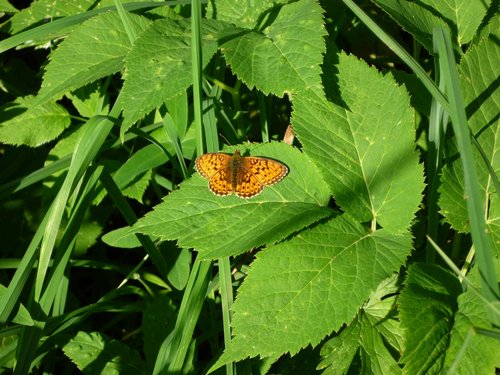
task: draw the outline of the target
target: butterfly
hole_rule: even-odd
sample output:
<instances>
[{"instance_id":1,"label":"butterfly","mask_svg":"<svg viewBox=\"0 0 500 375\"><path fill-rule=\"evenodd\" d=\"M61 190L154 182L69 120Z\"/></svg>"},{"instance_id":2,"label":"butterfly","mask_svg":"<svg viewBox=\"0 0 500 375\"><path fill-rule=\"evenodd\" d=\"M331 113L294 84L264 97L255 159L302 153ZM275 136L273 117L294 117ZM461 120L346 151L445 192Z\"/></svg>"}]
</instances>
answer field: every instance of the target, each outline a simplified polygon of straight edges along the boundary
<instances>
[{"instance_id":1,"label":"butterfly","mask_svg":"<svg viewBox=\"0 0 500 375\"><path fill-rule=\"evenodd\" d=\"M262 157L241 156L240 151L237 149L233 155L222 153L207 153L200 156L196 159L195 166L200 175L209 180L209 188L215 195L222 196L229 195L233 193L239 197L244 198L251 198L261 193L265 186L271 185L276 183L283 179L288 173L288 168L280 162L270 159Z\"/></svg>"}]
</instances>

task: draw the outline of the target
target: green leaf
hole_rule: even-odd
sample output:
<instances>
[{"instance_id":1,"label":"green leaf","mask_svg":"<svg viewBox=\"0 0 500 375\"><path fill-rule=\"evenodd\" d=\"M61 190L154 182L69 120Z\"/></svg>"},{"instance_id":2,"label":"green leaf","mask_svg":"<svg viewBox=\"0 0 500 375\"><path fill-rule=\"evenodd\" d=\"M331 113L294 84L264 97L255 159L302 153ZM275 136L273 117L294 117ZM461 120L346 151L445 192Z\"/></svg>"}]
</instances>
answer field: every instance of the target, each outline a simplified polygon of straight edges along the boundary
<instances>
[{"instance_id":1,"label":"green leaf","mask_svg":"<svg viewBox=\"0 0 500 375\"><path fill-rule=\"evenodd\" d=\"M33 106L34 101L33 97L26 97L22 98L18 98L14 101L3 106L0 121L0 142L13 145L25 145L31 147L36 147L53 140L61 134L71 123L69 113L60 105L52 102L37 106Z\"/></svg>"},{"instance_id":2,"label":"green leaf","mask_svg":"<svg viewBox=\"0 0 500 375\"><path fill-rule=\"evenodd\" d=\"M384 230L368 233L365 228L354 222L346 214L303 231L289 240L269 248L259 253L238 293L238 298L233 306L234 314L233 320L234 338L214 367L250 356L266 357L289 352L293 355L308 345L316 346L323 337L352 320L364 302L383 280L399 269L411 251L411 237L407 235L393 235Z\"/></svg>"},{"instance_id":3,"label":"green leaf","mask_svg":"<svg viewBox=\"0 0 500 375\"><path fill-rule=\"evenodd\" d=\"M153 169L167 162L169 158L167 154L155 144L150 144L138 150L131 155L122 163L115 163L117 168L113 175L113 180L125 196L135 199L142 203L142 197L144 193L149 185ZM161 142L170 154L174 153L172 142ZM96 199L96 203L100 203L106 194L103 190Z\"/></svg>"},{"instance_id":4,"label":"green leaf","mask_svg":"<svg viewBox=\"0 0 500 375\"><path fill-rule=\"evenodd\" d=\"M329 196L327 187L310 161L296 149L281 143L269 143L248 148L253 156L263 156L275 158L286 164L290 171L287 177L275 185L266 187L260 195L250 199L243 199L235 196L217 197L209 191L207 181L197 174L181 185L181 189L168 195L162 203L140 220L130 229L120 229L120 234L126 239L136 233L146 234L165 240L177 239L180 247L188 248L194 247L203 259L216 258L238 254L256 247L281 240L292 233L331 214L331 210L327 207ZM113 246L115 241L123 240L112 236L112 232L103 239ZM243 146L239 148L243 154L248 147Z\"/></svg>"},{"instance_id":5,"label":"green leaf","mask_svg":"<svg viewBox=\"0 0 500 375\"><path fill-rule=\"evenodd\" d=\"M458 297L458 310L455 317L455 321L451 335L450 343L446 357L445 366L450 373L468 374L472 375L495 374L495 368L500 368L500 346L497 339L485 335L477 332L478 328L487 331L492 329L484 299L476 291L470 288ZM479 267L474 267L468 277L476 285L481 285ZM495 262L497 275L500 275L500 263L497 258ZM470 341L467 341L467 335L471 335ZM452 364L455 368L451 369Z\"/></svg>"},{"instance_id":6,"label":"green leaf","mask_svg":"<svg viewBox=\"0 0 500 375\"><path fill-rule=\"evenodd\" d=\"M77 14L96 7L101 7L103 2L101 1L97 2L94 0L80 0L76 2L72 0L60 0L56 2L49 0L39 0L31 3L29 7L23 9L10 18L8 24L10 34L16 34L27 29L34 25L49 22L53 20Z\"/></svg>"},{"instance_id":7,"label":"green leaf","mask_svg":"<svg viewBox=\"0 0 500 375\"><path fill-rule=\"evenodd\" d=\"M168 295L157 294L146 304L142 319L142 332L144 343L144 351L149 368L153 369L157 354L163 341L173 329L176 321L176 316L178 312L178 308Z\"/></svg>"},{"instance_id":8,"label":"green leaf","mask_svg":"<svg viewBox=\"0 0 500 375\"><path fill-rule=\"evenodd\" d=\"M254 9L245 9L251 19L262 20L261 24L253 23L245 28L226 29L221 39L223 53L233 72L250 87L255 87L267 94L271 92L278 96L282 96L286 93L295 93L305 89L313 87L317 88L321 87L320 78L320 68L325 50L324 37L326 33L323 25L322 10L318 3L313 0L301 0L271 9L268 14L258 14L263 8L258 6Z\"/></svg>"},{"instance_id":9,"label":"green leaf","mask_svg":"<svg viewBox=\"0 0 500 375\"><path fill-rule=\"evenodd\" d=\"M71 101L82 117L89 118L98 115L106 115L109 111L109 101L107 97L103 96L103 86L96 82L84 86L66 95Z\"/></svg>"},{"instance_id":10,"label":"green leaf","mask_svg":"<svg viewBox=\"0 0 500 375\"><path fill-rule=\"evenodd\" d=\"M65 39L51 56L44 75L42 86L37 98L38 102L43 102L52 98L58 99L67 92L83 86L100 78L116 73L123 68L125 57L132 46L121 21L116 13L106 13L97 16L83 23L70 35ZM150 23L146 18L132 14L129 14L131 23L135 28L137 33L147 28Z\"/></svg>"},{"instance_id":11,"label":"green leaf","mask_svg":"<svg viewBox=\"0 0 500 375\"><path fill-rule=\"evenodd\" d=\"M237 3L231 0L219 0L217 3L217 18L218 18L242 28L252 29L262 17L262 15L267 15L271 12L273 8L278 7L289 2L288 0L281 0L270 2L266 0L257 0L250 2L245 2ZM206 10L211 11L210 7Z\"/></svg>"},{"instance_id":12,"label":"green leaf","mask_svg":"<svg viewBox=\"0 0 500 375\"><path fill-rule=\"evenodd\" d=\"M500 75L500 68L498 64L500 57L500 46L491 38L483 38L480 43L467 51L460 64L459 69L461 87L464 100L467 109L468 121L472 133L483 150L496 175L500 176L500 128L498 120L498 109L500 105L498 79ZM461 160L454 155L455 151L452 147L448 147L448 152L450 156L448 163L443 169L442 182L440 189L440 202L441 212L449 223L458 231L465 232L469 230L468 216L464 193L463 169ZM483 159L476 148L473 148L477 174L483 196L487 199L485 203L485 216L496 247L500 249L500 232L497 224L500 218L500 201L498 193L493 185L489 172Z\"/></svg>"},{"instance_id":13,"label":"green leaf","mask_svg":"<svg viewBox=\"0 0 500 375\"><path fill-rule=\"evenodd\" d=\"M143 361L139 354L126 345L118 341L111 339L105 335L98 332L94 332L88 333L80 331L62 348L66 356L85 374L144 374L146 373Z\"/></svg>"},{"instance_id":14,"label":"green leaf","mask_svg":"<svg viewBox=\"0 0 500 375\"><path fill-rule=\"evenodd\" d=\"M35 324L29 312L24 306L23 304L19 303L13 314L12 322L19 325L28 326L34 326ZM0 284L0 299L5 295L7 291L6 287Z\"/></svg>"},{"instance_id":15,"label":"green leaf","mask_svg":"<svg viewBox=\"0 0 500 375\"><path fill-rule=\"evenodd\" d=\"M341 97L344 102L337 105L326 100L322 94L310 91L294 96L292 123L305 152L315 163L329 185L335 199L342 209L362 222L375 221L389 231L397 233L405 232L410 225L418 208L424 186L422 169L415 151L415 137L413 111L409 105L408 95L404 88L397 85L390 75L383 76L363 62L341 52L337 66L338 87L328 89L340 91L336 96L335 100Z\"/></svg>"},{"instance_id":16,"label":"green leaf","mask_svg":"<svg viewBox=\"0 0 500 375\"><path fill-rule=\"evenodd\" d=\"M462 292L461 285L453 274L435 265L415 264L409 267L405 284L399 300L401 325L405 332L405 350L400 361L405 364L405 372L410 374L423 373L438 373L442 371L447 349L450 339L450 332L453 326L454 318L457 308L457 298Z\"/></svg>"},{"instance_id":17,"label":"green leaf","mask_svg":"<svg viewBox=\"0 0 500 375\"><path fill-rule=\"evenodd\" d=\"M378 375L393 374L402 374L403 372L399 366L397 360L392 356L390 351L385 345L381 334L377 330L372 327L371 323L366 320L361 321L362 328L361 332L362 338L362 345L363 349L361 358L362 360L362 373Z\"/></svg>"},{"instance_id":18,"label":"green leaf","mask_svg":"<svg viewBox=\"0 0 500 375\"><path fill-rule=\"evenodd\" d=\"M395 318L395 308L397 301L396 296L398 291L397 274L393 275L381 283L365 305L356 319L337 336L324 343L321 353L323 360L317 368L328 369L328 373L335 374L346 374L350 368L352 373L358 370L358 373L385 374L394 374L402 372L397 363L397 359L392 356L387 346L391 347L392 352L400 352L402 348L402 334L399 322ZM352 363L359 350L361 361L361 369L355 368L356 363Z\"/></svg>"},{"instance_id":19,"label":"green leaf","mask_svg":"<svg viewBox=\"0 0 500 375\"><path fill-rule=\"evenodd\" d=\"M181 290L185 288L189 277L192 258L192 253L186 249L180 249L171 241L167 241L160 244L160 251L164 254L169 254L165 257L167 264L167 278L171 285L178 290Z\"/></svg>"},{"instance_id":20,"label":"green leaf","mask_svg":"<svg viewBox=\"0 0 500 375\"><path fill-rule=\"evenodd\" d=\"M17 13L18 11L17 9L8 2L8 0L0 0L0 10L1 12L10 13Z\"/></svg>"},{"instance_id":21,"label":"green leaf","mask_svg":"<svg viewBox=\"0 0 500 375\"><path fill-rule=\"evenodd\" d=\"M166 18L156 22L138 38L126 60L126 69L124 77L125 81L123 91L124 124L126 128L163 103L166 98L171 98L182 93L192 84L191 63L191 30L190 19L176 19ZM213 20L202 20L202 35L203 67L207 64L217 50L217 33L226 25L219 21Z\"/></svg>"},{"instance_id":22,"label":"green leaf","mask_svg":"<svg viewBox=\"0 0 500 375\"><path fill-rule=\"evenodd\" d=\"M448 0L442 1L422 0L420 4L422 9L428 9L428 11L439 14L441 18L445 19L450 27L459 46L470 42L477 32L478 28L486 14L488 8L492 0Z\"/></svg>"},{"instance_id":23,"label":"green leaf","mask_svg":"<svg viewBox=\"0 0 500 375\"><path fill-rule=\"evenodd\" d=\"M404 29L408 32L428 51L433 51L432 32L435 27L442 27L449 30L449 27L436 10L431 7L426 6L422 6L419 2L415 2L403 0L372 0L386 12Z\"/></svg>"},{"instance_id":24,"label":"green leaf","mask_svg":"<svg viewBox=\"0 0 500 375\"><path fill-rule=\"evenodd\" d=\"M339 335L327 341L322 347L321 354L323 358L322 362L318 366L319 369L327 369L326 371L334 375L342 375L346 374L351 366L354 359L360 348L359 338L361 337L362 328L357 318L355 320L339 333Z\"/></svg>"}]
</instances>

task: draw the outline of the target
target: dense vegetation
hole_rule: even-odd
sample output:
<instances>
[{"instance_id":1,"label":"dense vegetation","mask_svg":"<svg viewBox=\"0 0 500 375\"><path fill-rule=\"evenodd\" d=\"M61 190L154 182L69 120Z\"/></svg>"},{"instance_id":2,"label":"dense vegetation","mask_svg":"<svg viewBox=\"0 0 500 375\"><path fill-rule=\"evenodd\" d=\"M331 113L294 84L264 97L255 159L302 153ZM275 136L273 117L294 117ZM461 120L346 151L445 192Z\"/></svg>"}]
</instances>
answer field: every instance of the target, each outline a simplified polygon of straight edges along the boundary
<instances>
[{"instance_id":1,"label":"dense vegetation","mask_svg":"<svg viewBox=\"0 0 500 375\"><path fill-rule=\"evenodd\" d=\"M0 42L0 225L2 246L0 260L0 367L5 373L166 374L193 373L370 374L493 374L500 363L499 260L500 238L500 128L499 124L500 20L497 1L457 0L453 2L381 0L214 1L121 2L117 0L36 0L20 11L5 0L0 1L3 38ZM194 170L196 157L208 151L232 153L238 149L244 157L267 157L286 165L288 175L252 198L213 195L206 179ZM214 166L216 170L247 172L254 186L265 167L252 171L230 164ZM219 173L220 188L229 188Z\"/></svg>"}]
</instances>

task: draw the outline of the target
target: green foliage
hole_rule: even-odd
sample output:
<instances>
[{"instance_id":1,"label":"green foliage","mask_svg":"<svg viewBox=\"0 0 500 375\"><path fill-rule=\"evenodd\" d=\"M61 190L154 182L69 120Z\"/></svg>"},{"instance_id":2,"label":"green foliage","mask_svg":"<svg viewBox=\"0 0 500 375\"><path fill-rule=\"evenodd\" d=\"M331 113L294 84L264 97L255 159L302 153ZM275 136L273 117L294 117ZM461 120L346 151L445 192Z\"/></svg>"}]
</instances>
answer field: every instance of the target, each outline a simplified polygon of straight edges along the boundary
<instances>
[{"instance_id":1,"label":"green foliage","mask_svg":"<svg viewBox=\"0 0 500 375\"><path fill-rule=\"evenodd\" d=\"M465 54L459 66L460 82L468 115L468 120L471 131L480 145L484 155L498 176L500 168L496 159L500 153L500 129L498 118L499 101L498 96L498 79L500 72L497 62L500 57L500 46L490 38L484 38ZM464 196L463 168L459 159L453 158L443 170L443 183L440 189L441 194L440 203L443 214L456 229L466 232L468 227L467 209L464 200L459 198ZM480 185L482 195L490 197L489 202L490 207L487 216L487 223L498 244L500 233L496 224L500 213L500 203L498 191L479 150L475 149L475 161L478 173L477 178ZM451 158L458 151L452 148ZM483 98L479 104L478 100L478 94ZM476 69L481 66L480 72Z\"/></svg>"},{"instance_id":2,"label":"green foliage","mask_svg":"<svg viewBox=\"0 0 500 375\"><path fill-rule=\"evenodd\" d=\"M0 142L12 145L26 145L32 147L36 147L55 139L69 126L71 121L68 112L60 105L54 102L45 104L40 106L32 107L33 101L33 97L22 97L3 106L0 131Z\"/></svg>"},{"instance_id":3,"label":"green foliage","mask_svg":"<svg viewBox=\"0 0 500 375\"><path fill-rule=\"evenodd\" d=\"M297 95L294 101L293 124L305 151L309 154L329 183L332 194L341 207L361 222L375 220L385 228L397 233L402 233L407 230L418 207L423 189L422 169L418 164L417 154L414 150L413 113L409 106L409 98L403 88L397 86L391 76L383 77L354 58L340 54L337 66L338 91L343 102L339 105L332 103L320 94L308 92ZM399 142L392 142L396 137Z\"/></svg>"},{"instance_id":4,"label":"green foliage","mask_svg":"<svg viewBox=\"0 0 500 375\"><path fill-rule=\"evenodd\" d=\"M78 368L84 374L94 374L98 373L103 374L146 374L143 362L139 354L135 351L131 350L128 346L121 343L97 332L92 332L88 333L82 332L78 332L75 336L70 339L66 345L62 348L65 354Z\"/></svg>"},{"instance_id":5,"label":"green foliage","mask_svg":"<svg viewBox=\"0 0 500 375\"><path fill-rule=\"evenodd\" d=\"M131 241L128 237L136 233L146 234L162 240L178 239L179 247L195 247L203 259L211 259L240 254L253 248L277 241L333 213L327 207L329 196L328 190L317 170L303 154L294 149L283 144L270 143L250 148L252 155L264 155L279 159L288 165L290 172L286 179L277 185L267 188L257 197L247 200L232 196L222 200L214 200L213 195L207 188L207 181L199 176L195 176L181 185L179 190L172 193L151 212L142 218L129 230L120 230L115 234L109 233L103 240L112 245L118 245L122 241ZM314 185L307 184L310 181L317 181ZM262 220L252 220L256 216Z\"/></svg>"},{"instance_id":6,"label":"green foliage","mask_svg":"<svg viewBox=\"0 0 500 375\"><path fill-rule=\"evenodd\" d=\"M499 323L500 175L498 103L499 20L495 2L460 0L452 2L377 0L361 9L350 0L322 3L314 0L241 2L214 0L201 7L198 1L125 3L106 1L39 1L19 11L1 0L2 30L10 36L0 42L2 95L0 131L0 229L3 240L0 261L0 367L2 371L55 373L69 365L83 373L258 373L424 373L493 374L500 365ZM250 199L212 194L205 179L193 170L195 158L206 149L276 159L289 167L288 176ZM437 259L425 236L436 242L453 272Z\"/></svg>"}]
</instances>

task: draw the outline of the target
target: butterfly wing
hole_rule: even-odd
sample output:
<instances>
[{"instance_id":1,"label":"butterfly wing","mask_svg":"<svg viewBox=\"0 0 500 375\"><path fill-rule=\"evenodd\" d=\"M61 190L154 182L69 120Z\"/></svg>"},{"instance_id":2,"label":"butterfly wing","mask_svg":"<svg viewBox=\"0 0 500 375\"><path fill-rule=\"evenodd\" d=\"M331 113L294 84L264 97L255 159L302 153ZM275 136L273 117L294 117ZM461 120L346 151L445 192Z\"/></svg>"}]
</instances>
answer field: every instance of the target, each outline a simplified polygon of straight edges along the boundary
<instances>
[{"instance_id":1,"label":"butterfly wing","mask_svg":"<svg viewBox=\"0 0 500 375\"><path fill-rule=\"evenodd\" d=\"M195 162L195 168L204 178L209 179L221 170L227 168L230 160L231 160L231 156L226 154L220 153L207 153L198 157Z\"/></svg>"},{"instance_id":2,"label":"butterfly wing","mask_svg":"<svg viewBox=\"0 0 500 375\"><path fill-rule=\"evenodd\" d=\"M264 189L264 185L248 170L241 166L237 173L236 179L236 183L234 191L236 195L242 198L250 198L255 196L259 194Z\"/></svg>"},{"instance_id":3,"label":"butterfly wing","mask_svg":"<svg viewBox=\"0 0 500 375\"><path fill-rule=\"evenodd\" d=\"M198 157L195 162L195 168L203 177L209 180L209 189L215 194L219 196L228 195L232 193L231 172L231 156L223 153L207 153Z\"/></svg>"},{"instance_id":4,"label":"butterfly wing","mask_svg":"<svg viewBox=\"0 0 500 375\"><path fill-rule=\"evenodd\" d=\"M209 182L209 188L215 195L220 196L230 195L233 191L231 175L229 168L223 168L210 177Z\"/></svg>"},{"instance_id":5,"label":"butterfly wing","mask_svg":"<svg viewBox=\"0 0 500 375\"><path fill-rule=\"evenodd\" d=\"M243 164L245 169L255 177L261 184L266 186L274 184L278 182L284 178L288 173L288 168L283 164L277 161L271 159L260 157L244 157L243 160L244 160Z\"/></svg>"}]
</instances>

